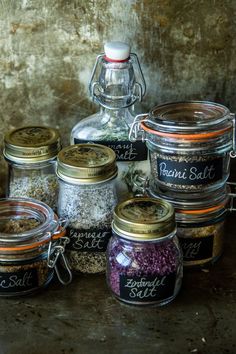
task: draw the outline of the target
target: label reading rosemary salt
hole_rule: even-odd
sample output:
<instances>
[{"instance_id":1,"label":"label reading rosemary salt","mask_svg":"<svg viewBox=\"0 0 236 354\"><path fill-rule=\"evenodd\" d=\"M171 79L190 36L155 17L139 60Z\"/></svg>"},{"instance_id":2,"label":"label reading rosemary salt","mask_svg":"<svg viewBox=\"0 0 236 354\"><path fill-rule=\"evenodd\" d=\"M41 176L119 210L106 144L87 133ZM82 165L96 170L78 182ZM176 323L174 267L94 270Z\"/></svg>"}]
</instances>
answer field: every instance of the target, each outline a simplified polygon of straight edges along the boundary
<instances>
[{"instance_id":1,"label":"label reading rosemary salt","mask_svg":"<svg viewBox=\"0 0 236 354\"><path fill-rule=\"evenodd\" d=\"M21 292L33 289L37 287L38 287L38 276L37 269L31 268L30 269L13 272L5 272L7 273L0 272L0 292L14 293L15 292Z\"/></svg>"},{"instance_id":2,"label":"label reading rosemary salt","mask_svg":"<svg viewBox=\"0 0 236 354\"><path fill-rule=\"evenodd\" d=\"M191 261L202 260L207 259L212 257L213 253L213 249L214 235L208 235L210 236L195 238L183 238L179 237L179 239L183 254L183 260L186 261Z\"/></svg>"},{"instance_id":3,"label":"label reading rosemary salt","mask_svg":"<svg viewBox=\"0 0 236 354\"><path fill-rule=\"evenodd\" d=\"M67 249L80 251L81 252L105 252L107 247L108 242L111 236L111 229L102 230L98 229L81 230L70 228L67 229L67 234L70 239L70 241L68 245L67 244Z\"/></svg>"},{"instance_id":4,"label":"label reading rosemary salt","mask_svg":"<svg viewBox=\"0 0 236 354\"><path fill-rule=\"evenodd\" d=\"M180 161L174 161L157 158L157 166L158 176L159 180L164 182L169 183L180 185L198 185L212 183L222 179L223 173L223 159L219 158L211 160L190 162L182 161L180 155Z\"/></svg>"},{"instance_id":5,"label":"label reading rosemary salt","mask_svg":"<svg viewBox=\"0 0 236 354\"><path fill-rule=\"evenodd\" d=\"M93 141L78 139L74 138L74 142L75 144L86 143L96 143L101 144L110 148L116 153L116 160L119 161L142 161L147 160L148 152L146 145L146 144L140 141L133 142L127 141Z\"/></svg>"},{"instance_id":6,"label":"label reading rosemary salt","mask_svg":"<svg viewBox=\"0 0 236 354\"><path fill-rule=\"evenodd\" d=\"M129 276L124 275L120 275L120 297L126 300L131 301L142 302L157 301L166 299L170 297L174 294L174 291L176 279L176 272L167 275L161 276L153 276L153 275L141 277Z\"/></svg>"}]
</instances>

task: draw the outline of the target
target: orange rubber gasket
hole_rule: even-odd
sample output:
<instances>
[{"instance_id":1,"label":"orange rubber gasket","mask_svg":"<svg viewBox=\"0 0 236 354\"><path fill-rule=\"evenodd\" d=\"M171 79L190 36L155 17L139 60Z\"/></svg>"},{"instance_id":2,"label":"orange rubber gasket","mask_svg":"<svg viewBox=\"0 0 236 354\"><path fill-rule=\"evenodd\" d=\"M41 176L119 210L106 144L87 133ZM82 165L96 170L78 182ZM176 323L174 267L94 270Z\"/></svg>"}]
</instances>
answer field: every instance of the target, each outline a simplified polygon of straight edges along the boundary
<instances>
[{"instance_id":1,"label":"orange rubber gasket","mask_svg":"<svg viewBox=\"0 0 236 354\"><path fill-rule=\"evenodd\" d=\"M52 240L56 240L64 236L66 232L66 230L62 230L62 231L52 236L53 237L46 240L37 242L36 242L32 244L23 246L15 247L0 247L0 251L15 251L28 250L41 246L46 243L50 241L52 238Z\"/></svg>"},{"instance_id":2,"label":"orange rubber gasket","mask_svg":"<svg viewBox=\"0 0 236 354\"><path fill-rule=\"evenodd\" d=\"M185 139L191 141L201 141L205 139L214 137L219 136L232 129L229 127L213 132L204 133L198 134L180 134L170 133L160 132L152 129L146 126L145 121L142 121L141 123L141 127L146 131L153 134L165 137L167 137L179 139Z\"/></svg>"},{"instance_id":3,"label":"orange rubber gasket","mask_svg":"<svg viewBox=\"0 0 236 354\"><path fill-rule=\"evenodd\" d=\"M180 209L182 210L176 209L177 214L178 213L185 214L201 214L215 211L224 207L225 207L226 203L223 203L206 209L196 210L184 210Z\"/></svg>"}]
</instances>

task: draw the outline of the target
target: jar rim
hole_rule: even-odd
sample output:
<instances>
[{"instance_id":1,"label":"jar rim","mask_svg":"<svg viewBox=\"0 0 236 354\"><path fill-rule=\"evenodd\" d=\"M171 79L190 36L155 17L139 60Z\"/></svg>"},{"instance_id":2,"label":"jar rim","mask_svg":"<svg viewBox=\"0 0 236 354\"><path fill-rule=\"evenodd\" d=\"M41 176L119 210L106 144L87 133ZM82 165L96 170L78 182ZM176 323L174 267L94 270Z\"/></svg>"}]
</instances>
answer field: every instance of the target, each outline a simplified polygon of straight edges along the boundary
<instances>
[{"instance_id":1,"label":"jar rim","mask_svg":"<svg viewBox=\"0 0 236 354\"><path fill-rule=\"evenodd\" d=\"M0 232L0 251L13 252L35 249L49 242L53 239L58 239L64 235L64 229L61 233L59 232L60 226L58 218L50 207L44 203L32 198L19 198L0 198L0 222L3 220L19 220L19 216L24 216L25 219L34 218L40 220L41 224L27 231L16 233L8 233Z\"/></svg>"},{"instance_id":2,"label":"jar rim","mask_svg":"<svg viewBox=\"0 0 236 354\"><path fill-rule=\"evenodd\" d=\"M175 102L171 102L156 106L146 116L141 122L140 124L143 130L149 133L162 137L178 139L185 139L189 141L198 142L204 141L208 139L215 138L226 133L232 129L231 115L228 108L215 102L203 101L179 101Z\"/></svg>"},{"instance_id":3,"label":"jar rim","mask_svg":"<svg viewBox=\"0 0 236 354\"><path fill-rule=\"evenodd\" d=\"M178 215L184 216L188 217L192 215L194 217L203 216L210 217L218 216L218 213L227 210L227 205L230 199L230 188L227 184L213 192L205 193L204 192L204 196L198 194L197 192L195 197L193 193L186 193L186 195L182 193L177 193L172 191L168 192L162 191L160 187L153 191L152 186L146 189L147 194L152 197L161 199L165 198L169 203L173 205L176 215L176 220L178 220Z\"/></svg>"}]
</instances>

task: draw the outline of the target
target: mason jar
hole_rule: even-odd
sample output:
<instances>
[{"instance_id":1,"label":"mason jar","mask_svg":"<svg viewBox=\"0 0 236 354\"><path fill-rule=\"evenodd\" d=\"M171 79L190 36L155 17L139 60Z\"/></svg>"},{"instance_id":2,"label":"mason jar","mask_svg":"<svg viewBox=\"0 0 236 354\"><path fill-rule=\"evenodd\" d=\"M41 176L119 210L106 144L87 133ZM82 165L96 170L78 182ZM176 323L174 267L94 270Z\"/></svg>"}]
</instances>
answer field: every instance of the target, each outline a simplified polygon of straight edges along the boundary
<instances>
[{"instance_id":1,"label":"mason jar","mask_svg":"<svg viewBox=\"0 0 236 354\"><path fill-rule=\"evenodd\" d=\"M183 254L183 265L186 267L204 266L215 263L223 253L223 249L225 236L225 224L227 215L230 208L231 193L228 185L225 185L213 193L210 192L198 195L191 194L188 199L183 194L170 191L168 192L164 191L160 188L157 193L153 192L151 188L148 189L148 195L157 198L164 199L173 205L175 211L177 226L177 233Z\"/></svg>"},{"instance_id":2,"label":"mason jar","mask_svg":"<svg viewBox=\"0 0 236 354\"><path fill-rule=\"evenodd\" d=\"M71 270L75 272L86 273L101 273L105 272L106 264L106 250L108 241L111 235L111 225L113 210L117 202L116 186L115 182L117 174L117 169L114 150L102 145L94 144L79 144L64 148L58 155L58 160L57 173L59 182L58 216L68 220L67 235L70 241L66 249L67 256Z\"/></svg>"},{"instance_id":3,"label":"mason jar","mask_svg":"<svg viewBox=\"0 0 236 354\"><path fill-rule=\"evenodd\" d=\"M58 184L55 169L56 157L61 148L59 132L55 129L41 126L29 126L16 129L6 134L4 138L4 155L9 167L7 197L25 197L34 198L43 202L50 206L56 212L56 208L58 193Z\"/></svg>"},{"instance_id":4,"label":"mason jar","mask_svg":"<svg viewBox=\"0 0 236 354\"><path fill-rule=\"evenodd\" d=\"M45 287L49 284L53 277L55 270L63 284L71 282L71 273L67 266L68 273L66 275L67 280L63 281L64 275L61 275L57 265L57 259L62 258L66 265L66 260L63 254L68 239L64 237L65 232L60 225L60 222L50 207L43 203L31 198L6 198L0 200L0 296L16 296L28 294Z\"/></svg>"},{"instance_id":5,"label":"mason jar","mask_svg":"<svg viewBox=\"0 0 236 354\"><path fill-rule=\"evenodd\" d=\"M153 108L149 114L137 116L130 133L130 137L131 141L135 140L141 134L146 143L149 151L151 171L151 176L156 190L160 187L179 192L187 193L211 191L215 190L224 185L229 176L230 160L230 156L235 157L234 120L234 116L225 106L211 102L199 101L188 101L186 102L176 102L164 104Z\"/></svg>"},{"instance_id":6,"label":"mason jar","mask_svg":"<svg viewBox=\"0 0 236 354\"><path fill-rule=\"evenodd\" d=\"M180 289L182 280L182 255L176 234L176 227L173 207L168 202L151 198L137 197L118 204L114 211L114 218L112 226L113 230L113 235L109 242L107 252L107 283L113 295L118 299L128 304L143 305L163 305L168 303L176 297Z\"/></svg>"}]
</instances>

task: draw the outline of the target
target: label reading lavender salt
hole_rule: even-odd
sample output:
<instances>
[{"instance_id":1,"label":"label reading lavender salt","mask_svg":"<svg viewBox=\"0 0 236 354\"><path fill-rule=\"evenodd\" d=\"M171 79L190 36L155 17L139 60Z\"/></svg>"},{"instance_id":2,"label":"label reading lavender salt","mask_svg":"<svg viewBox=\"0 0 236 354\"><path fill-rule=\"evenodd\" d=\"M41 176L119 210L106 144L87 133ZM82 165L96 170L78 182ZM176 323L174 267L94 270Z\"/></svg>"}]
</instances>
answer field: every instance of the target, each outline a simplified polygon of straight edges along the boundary
<instances>
[{"instance_id":1,"label":"label reading lavender salt","mask_svg":"<svg viewBox=\"0 0 236 354\"><path fill-rule=\"evenodd\" d=\"M29 268L31 269L17 271L15 272L5 272L7 273L0 272L0 293L3 292L10 293L27 291L38 287L38 276L37 269L33 268Z\"/></svg>"},{"instance_id":2,"label":"label reading lavender salt","mask_svg":"<svg viewBox=\"0 0 236 354\"><path fill-rule=\"evenodd\" d=\"M161 276L154 276L152 275L140 277L135 277L123 275L120 275L120 297L125 300L139 302L145 302L158 301L166 299L174 295L174 291L176 279L176 271L167 275Z\"/></svg>"},{"instance_id":3,"label":"label reading lavender salt","mask_svg":"<svg viewBox=\"0 0 236 354\"><path fill-rule=\"evenodd\" d=\"M223 173L223 157L217 159L202 161L192 162L178 161L174 161L157 158L157 166L158 176L159 180L168 183L179 185L199 185L213 183L222 179Z\"/></svg>"},{"instance_id":4,"label":"label reading lavender salt","mask_svg":"<svg viewBox=\"0 0 236 354\"><path fill-rule=\"evenodd\" d=\"M183 238L179 237L179 239L183 254L183 260L187 262L188 261L204 260L205 259L211 258L213 254L213 249L214 235L209 235L209 236L198 238Z\"/></svg>"},{"instance_id":5,"label":"label reading lavender salt","mask_svg":"<svg viewBox=\"0 0 236 354\"><path fill-rule=\"evenodd\" d=\"M74 138L74 143L76 144L87 143L97 143L111 148L116 154L116 160L119 161L142 161L147 160L148 152L146 145L146 144L140 141L133 142L127 141L93 141L78 139Z\"/></svg>"},{"instance_id":6,"label":"label reading lavender salt","mask_svg":"<svg viewBox=\"0 0 236 354\"><path fill-rule=\"evenodd\" d=\"M105 252L107 247L108 242L111 236L111 229L105 229L101 230L96 228L95 229L83 230L79 229L69 228L67 230L67 234L70 239L70 241L68 245L67 244L67 249L74 250L82 252Z\"/></svg>"}]
</instances>

